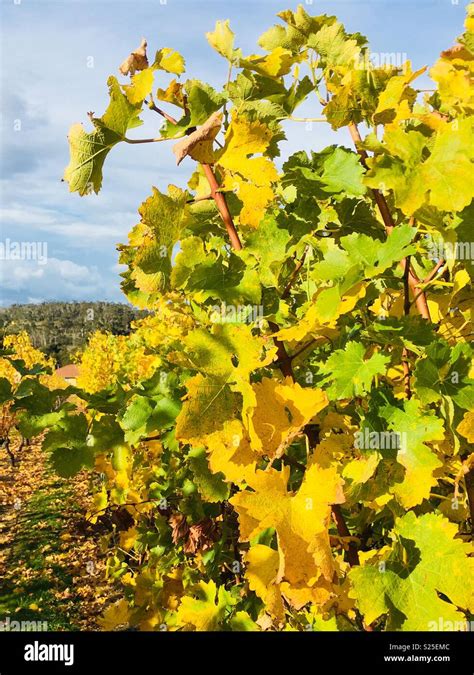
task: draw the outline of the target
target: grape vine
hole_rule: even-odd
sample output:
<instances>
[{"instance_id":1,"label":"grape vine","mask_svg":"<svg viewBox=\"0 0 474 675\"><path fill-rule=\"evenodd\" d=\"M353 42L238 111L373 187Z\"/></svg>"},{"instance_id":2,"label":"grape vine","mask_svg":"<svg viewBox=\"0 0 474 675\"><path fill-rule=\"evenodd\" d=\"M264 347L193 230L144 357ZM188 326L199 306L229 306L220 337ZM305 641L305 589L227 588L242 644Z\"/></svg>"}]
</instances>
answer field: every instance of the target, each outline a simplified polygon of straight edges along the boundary
<instances>
[{"instance_id":1,"label":"grape vine","mask_svg":"<svg viewBox=\"0 0 474 675\"><path fill-rule=\"evenodd\" d=\"M198 79L185 79L185 59L171 48L160 48L152 61L145 41L119 66L122 79L108 78L110 103L101 118L90 113L91 131L76 123L69 132L70 160L63 179L81 196L100 191L105 160L118 144L170 142L176 163L190 174L186 187L154 188L139 208L139 220L120 249L124 293L134 305L151 310L127 338L95 333L81 358L81 379L65 398L41 383L44 409L18 413L30 435L46 429L43 445L59 474L70 477L83 468L90 470L95 502L87 518L94 523L103 513L117 513L114 531L105 536L108 576L122 584L124 597L104 612L103 627L130 625L146 630L426 630L463 625L474 613L472 527L474 516L474 393L472 335L472 252L474 132L474 8L468 5L464 34L430 68L375 63L364 35L348 33L335 16L310 16L303 7L279 13L279 22L258 39L262 53L244 56L227 21L219 21L206 40L223 58L223 86L219 91ZM282 164L278 161L288 123L346 128L348 145L294 153ZM161 123L153 139L135 136L145 113ZM434 92L420 92L415 83L426 71L437 86ZM314 118L299 118L294 113L302 103L312 103Z\"/></svg>"}]
</instances>

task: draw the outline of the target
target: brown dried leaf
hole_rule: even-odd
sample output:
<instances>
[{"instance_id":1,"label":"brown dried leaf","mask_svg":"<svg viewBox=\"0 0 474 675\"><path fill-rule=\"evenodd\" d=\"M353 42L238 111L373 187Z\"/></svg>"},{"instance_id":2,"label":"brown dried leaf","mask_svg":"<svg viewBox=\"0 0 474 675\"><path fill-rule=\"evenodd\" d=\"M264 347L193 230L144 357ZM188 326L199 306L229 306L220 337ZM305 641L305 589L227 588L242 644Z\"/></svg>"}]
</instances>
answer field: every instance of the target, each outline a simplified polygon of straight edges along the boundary
<instances>
[{"instance_id":1,"label":"brown dried leaf","mask_svg":"<svg viewBox=\"0 0 474 675\"><path fill-rule=\"evenodd\" d=\"M210 116L206 122L189 135L177 143L173 147L173 152L176 157L178 166L187 154L197 161L204 163L212 163L213 157L212 143L220 129L222 122L222 113L216 112Z\"/></svg>"},{"instance_id":2,"label":"brown dried leaf","mask_svg":"<svg viewBox=\"0 0 474 675\"><path fill-rule=\"evenodd\" d=\"M147 46L147 41L143 37L139 47L128 56L119 67L119 71L126 77L129 73L132 77L136 71L140 71L145 69L149 66L146 52Z\"/></svg>"},{"instance_id":3,"label":"brown dried leaf","mask_svg":"<svg viewBox=\"0 0 474 675\"><path fill-rule=\"evenodd\" d=\"M205 551L212 547L213 543L218 539L219 533L217 524L211 518L207 518L202 521L190 527L189 532L188 539L184 546L184 553L195 553L198 551Z\"/></svg>"},{"instance_id":4,"label":"brown dried leaf","mask_svg":"<svg viewBox=\"0 0 474 675\"><path fill-rule=\"evenodd\" d=\"M169 519L169 523L172 529L172 540L174 544L178 544L179 540L187 536L189 532L189 527L187 523L186 516L179 514L172 514Z\"/></svg>"},{"instance_id":5,"label":"brown dried leaf","mask_svg":"<svg viewBox=\"0 0 474 675\"><path fill-rule=\"evenodd\" d=\"M470 60L470 54L464 45L460 44L456 44L450 48L446 50L442 51L440 56L445 59L451 60L458 59L466 60Z\"/></svg>"}]
</instances>

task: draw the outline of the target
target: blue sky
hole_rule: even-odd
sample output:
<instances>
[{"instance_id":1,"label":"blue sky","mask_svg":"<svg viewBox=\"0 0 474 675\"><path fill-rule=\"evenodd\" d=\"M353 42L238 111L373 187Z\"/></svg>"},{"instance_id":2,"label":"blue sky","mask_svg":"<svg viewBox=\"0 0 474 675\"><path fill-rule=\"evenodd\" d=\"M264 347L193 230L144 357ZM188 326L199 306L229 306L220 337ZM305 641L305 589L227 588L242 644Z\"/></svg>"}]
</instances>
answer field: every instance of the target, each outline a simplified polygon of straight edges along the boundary
<instances>
[{"instance_id":1,"label":"blue sky","mask_svg":"<svg viewBox=\"0 0 474 675\"><path fill-rule=\"evenodd\" d=\"M276 21L276 12L298 5L282 0L59 0L0 0L2 20L1 67L1 190L0 241L46 241L48 249L48 264L40 265L34 260L0 260L0 305L48 300L125 300L119 289L116 243L125 242L129 230L137 221L137 207L150 192L152 184L164 190L170 182L184 186L192 169L186 161L177 169L168 143L114 147L106 162L103 187L98 196L81 197L70 193L60 178L68 161L67 132L73 122L86 122L87 110L102 115L107 102L106 80L143 37L147 37L150 55L159 47L171 47L183 53L187 64L186 77L195 77L221 87L227 75L226 63L208 45L204 33L213 29L216 20L230 18L237 44L246 54L258 52L257 37ZM415 68L432 63L442 49L448 48L462 31L465 2L452 0L314 0L306 3L307 12L336 14L349 30L367 34L373 51L406 53ZM326 125L315 124L311 131L296 123L286 123L288 141L283 149L283 158L298 149L319 149L332 142L350 145L344 131L336 135ZM160 119L149 114L149 123L132 133L138 138L153 134ZM305 108L301 114L316 114Z\"/></svg>"}]
</instances>

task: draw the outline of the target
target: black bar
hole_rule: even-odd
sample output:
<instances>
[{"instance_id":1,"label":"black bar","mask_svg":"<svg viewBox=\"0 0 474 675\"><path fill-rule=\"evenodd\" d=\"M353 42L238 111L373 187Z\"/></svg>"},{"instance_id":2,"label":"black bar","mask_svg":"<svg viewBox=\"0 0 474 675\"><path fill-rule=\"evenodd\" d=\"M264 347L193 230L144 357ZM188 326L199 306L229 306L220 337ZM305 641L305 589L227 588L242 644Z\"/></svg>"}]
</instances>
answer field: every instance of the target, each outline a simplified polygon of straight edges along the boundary
<instances>
[{"instance_id":1,"label":"black bar","mask_svg":"<svg viewBox=\"0 0 474 675\"><path fill-rule=\"evenodd\" d=\"M474 670L472 655L474 643L472 632L411 633L301 632L231 633L159 632L151 633L125 631L121 632L0 632L0 675L21 675L31 673L76 673L87 675L98 672L120 674L141 672L160 673L176 667L176 673L205 669L225 675L233 670L243 673L254 672L258 662L263 663L267 674L272 665L300 672L307 671L309 675L327 672L332 669L336 673L404 673L421 672L471 674ZM42 653L40 645L74 645L73 662L70 666L58 661L25 661L25 653L38 656ZM38 644L36 652L27 646ZM63 656L71 656L71 652L63 652Z\"/></svg>"}]
</instances>

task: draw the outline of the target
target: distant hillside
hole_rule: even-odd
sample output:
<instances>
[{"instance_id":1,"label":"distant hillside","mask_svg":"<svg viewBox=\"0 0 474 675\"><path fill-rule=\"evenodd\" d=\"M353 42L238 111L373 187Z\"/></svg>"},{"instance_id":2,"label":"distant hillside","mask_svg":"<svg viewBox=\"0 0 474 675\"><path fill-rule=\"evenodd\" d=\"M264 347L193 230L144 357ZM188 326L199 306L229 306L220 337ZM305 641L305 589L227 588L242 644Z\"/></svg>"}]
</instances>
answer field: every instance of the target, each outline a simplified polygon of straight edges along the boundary
<instances>
[{"instance_id":1,"label":"distant hillside","mask_svg":"<svg viewBox=\"0 0 474 675\"><path fill-rule=\"evenodd\" d=\"M73 303L57 302L49 302L40 304L13 305L5 308L0 308L0 338L7 334L16 333L25 330L29 335L35 347L54 358L60 366L69 363L73 352L85 345L88 335L95 330L108 331L117 335L127 335L130 331L130 325L133 320L145 315L145 312L136 310L125 304L102 302L77 302Z\"/></svg>"}]
</instances>

